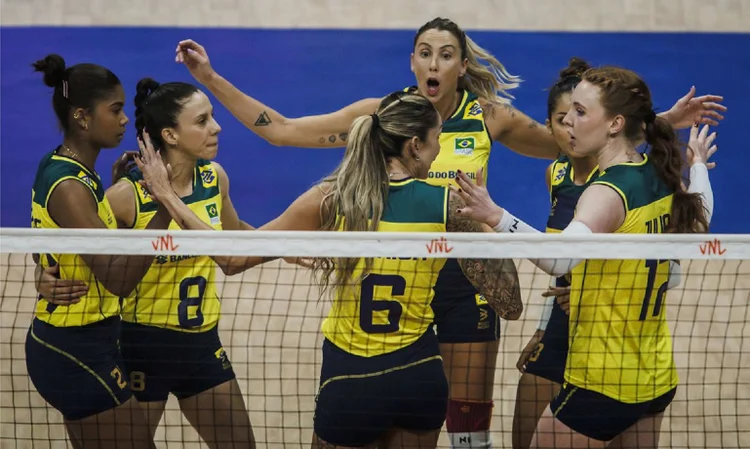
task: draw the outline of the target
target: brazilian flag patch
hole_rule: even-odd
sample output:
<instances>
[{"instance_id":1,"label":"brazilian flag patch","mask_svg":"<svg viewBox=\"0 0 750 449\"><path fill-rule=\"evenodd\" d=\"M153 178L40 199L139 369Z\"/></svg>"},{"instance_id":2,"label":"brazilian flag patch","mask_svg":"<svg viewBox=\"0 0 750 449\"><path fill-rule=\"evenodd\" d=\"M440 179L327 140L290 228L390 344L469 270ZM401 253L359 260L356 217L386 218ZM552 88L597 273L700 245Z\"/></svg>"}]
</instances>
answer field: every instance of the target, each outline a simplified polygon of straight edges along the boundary
<instances>
[{"instance_id":1,"label":"brazilian flag patch","mask_svg":"<svg viewBox=\"0 0 750 449\"><path fill-rule=\"evenodd\" d=\"M454 152L457 154L462 154L467 155L472 154L475 147L475 141L474 137L456 137L455 140Z\"/></svg>"},{"instance_id":2,"label":"brazilian flag patch","mask_svg":"<svg viewBox=\"0 0 750 449\"><path fill-rule=\"evenodd\" d=\"M210 220L210 224L212 225L216 225L220 223L220 219L217 206L216 207L216 203L210 203L205 206L206 211Z\"/></svg>"}]
</instances>

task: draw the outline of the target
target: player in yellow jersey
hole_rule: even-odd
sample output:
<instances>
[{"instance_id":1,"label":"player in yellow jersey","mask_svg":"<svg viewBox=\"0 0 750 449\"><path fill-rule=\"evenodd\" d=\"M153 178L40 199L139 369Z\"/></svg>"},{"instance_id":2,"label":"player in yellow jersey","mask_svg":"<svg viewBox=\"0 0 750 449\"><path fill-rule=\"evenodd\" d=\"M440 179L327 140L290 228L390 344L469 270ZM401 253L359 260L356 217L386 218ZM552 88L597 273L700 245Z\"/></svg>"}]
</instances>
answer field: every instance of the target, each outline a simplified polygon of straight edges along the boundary
<instances>
[{"instance_id":1,"label":"player in yellow jersey","mask_svg":"<svg viewBox=\"0 0 750 449\"><path fill-rule=\"evenodd\" d=\"M38 264L37 274L41 276L41 269L54 267L62 280L76 278L85 286L73 300L67 299L64 291L40 296L35 308L35 315L26 338L26 364L32 384L47 402L62 413L69 436L75 447L152 447L140 406L134 401L117 343L120 332L120 296L128 295L147 271L153 257L56 254L39 254L34 256ZM93 64L78 64L67 68L62 57L52 54L34 64L35 70L43 72L45 84L54 89L52 100L54 111L64 135L63 143L41 159L32 190L32 228L75 228L114 229L116 221L101 180L94 168L100 149L117 147L122 140L128 119L124 112L124 91L117 76L104 67ZM155 214L147 224L150 229L164 229L170 220L163 207L156 207Z\"/></svg>"},{"instance_id":2,"label":"player in yellow jersey","mask_svg":"<svg viewBox=\"0 0 750 449\"><path fill-rule=\"evenodd\" d=\"M530 447L606 447L616 439L624 447L637 447L657 441L663 413L674 397L678 381L663 298L671 280L668 260L576 260L542 259L533 262L549 274L561 275L572 271L569 350L566 364L563 388L545 411L537 426ZM571 107L564 120L571 138L572 152L578 155L596 155L600 172L579 199L574 220L563 230L564 234L613 233L690 233L708 231L706 194L685 192L681 184L682 159L676 134L667 121L655 115L649 88L635 73L619 68L606 67L586 71L571 97ZM485 188L475 186L468 177L459 175L460 194L468 206L461 211L499 231L537 232L492 202ZM697 122L692 129L688 157L694 183L707 183L706 158L717 148L712 145L716 133L709 135L707 125L699 134ZM644 137L650 148L650 153L640 154L635 147Z\"/></svg>"},{"instance_id":3,"label":"player in yellow jersey","mask_svg":"<svg viewBox=\"0 0 750 449\"><path fill-rule=\"evenodd\" d=\"M513 448L528 449L539 419L564 382L564 373L568 351L568 317L565 307L569 304L570 274L554 278L554 285L544 296L549 296L536 332L524 349L517 363L517 367L522 373L517 391L513 427ZM573 90L581 80L583 73L591 67L586 62L578 58L572 58L568 66L561 71L559 80L549 89L547 126L561 148L561 156L548 166L545 178L550 195L551 207L547 221L546 232L562 232L573 219L576 205L581 195L598 174L596 155L581 155L573 152L570 143L570 136L562 120L570 109L570 98ZM701 183L700 178L700 164L690 171L690 191L704 193L708 201L706 206L710 217L713 205L710 183ZM620 447L616 439L609 447ZM709 169L715 164L707 163ZM553 296L558 294L560 302ZM692 167L694 161L688 161Z\"/></svg>"},{"instance_id":4,"label":"player in yellow jersey","mask_svg":"<svg viewBox=\"0 0 750 449\"><path fill-rule=\"evenodd\" d=\"M246 407L230 361L219 338L220 299L217 294L215 280L217 263L209 257L157 256L140 284L123 300L120 344L132 391L147 413L148 425L152 439L163 415L169 394L176 396L183 414L206 443L213 448L255 447L254 436ZM164 186L173 191L181 205L192 211L194 217L210 229L221 230L253 229L250 225L240 221L229 196L229 179L223 168L211 160L217 155L220 127L213 117L213 108L207 96L192 84L177 82L161 84L148 77L137 84L135 100L137 132L151 136L145 144L152 152L154 147L161 155L150 160L162 167L170 165L172 177ZM147 192L140 169L133 168L106 191L117 223L120 228L144 229L152 218L159 203ZM238 273L218 258L220 268L228 275ZM180 229L180 224L170 220L168 229Z\"/></svg>"},{"instance_id":5,"label":"player in yellow jersey","mask_svg":"<svg viewBox=\"0 0 750 449\"><path fill-rule=\"evenodd\" d=\"M555 159L561 151L555 140L541 125L510 105L510 91L519 85L521 79L510 74L494 56L471 40L458 25L448 19L436 18L423 25L414 36L411 69L416 77L416 90L433 103L445 121L440 152L430 172L428 182L437 185L448 185L459 168L473 177L481 167L486 175L492 142L498 142L518 153L532 157ZM442 276L434 304L438 334L451 389L447 427L453 448L491 445L489 430L499 335L498 318L461 272L455 261L448 261L449 265ZM363 99L332 113L298 118L288 118L237 89L213 70L205 49L194 41L186 40L178 43L176 61L184 63L196 79L210 90L227 109L251 130L274 145L301 147L340 147L346 144L349 129L355 118L375 112L380 98ZM722 97L710 96L695 97L693 90L664 115L674 126L690 127L696 116L707 123L715 124L725 106L718 104ZM473 304L465 299L473 297Z\"/></svg>"},{"instance_id":6,"label":"player in yellow jersey","mask_svg":"<svg viewBox=\"0 0 750 449\"><path fill-rule=\"evenodd\" d=\"M315 267L324 287L330 287L334 295L333 306L322 327L325 337L320 387L316 402L313 447L394 447L434 448L446 414L448 387L442 365L437 337L432 330L434 286L446 261L439 259L403 259L395 258L315 260ZM431 102L422 96L397 91L385 98L375 114L361 117L354 122L344 159L334 173L302 195L279 217L258 229L271 230L482 232L483 226L454 213L463 203L445 187L432 186L424 181L440 149L441 118ZM516 268L511 260L458 260L459 265L497 313L516 320L522 311ZM154 181L152 193L169 208L174 218L191 229L206 229L169 189ZM241 269L269 260L260 257L234 258ZM166 179L166 173L162 166L161 172L144 171L145 180ZM143 162L148 163L151 153L146 150Z\"/></svg>"}]
</instances>

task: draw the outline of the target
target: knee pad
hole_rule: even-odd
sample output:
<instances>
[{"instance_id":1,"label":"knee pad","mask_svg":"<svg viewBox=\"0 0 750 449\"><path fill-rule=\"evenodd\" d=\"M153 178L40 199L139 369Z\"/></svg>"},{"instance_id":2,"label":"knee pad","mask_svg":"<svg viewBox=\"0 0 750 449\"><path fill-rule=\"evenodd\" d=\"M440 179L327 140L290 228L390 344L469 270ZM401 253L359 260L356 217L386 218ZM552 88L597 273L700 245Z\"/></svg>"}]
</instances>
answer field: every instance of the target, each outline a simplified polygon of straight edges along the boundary
<instances>
[{"instance_id":1,"label":"knee pad","mask_svg":"<svg viewBox=\"0 0 750 449\"><path fill-rule=\"evenodd\" d=\"M489 432L493 407L493 402L465 401L449 400L446 425L452 449L457 449L492 448Z\"/></svg>"}]
</instances>

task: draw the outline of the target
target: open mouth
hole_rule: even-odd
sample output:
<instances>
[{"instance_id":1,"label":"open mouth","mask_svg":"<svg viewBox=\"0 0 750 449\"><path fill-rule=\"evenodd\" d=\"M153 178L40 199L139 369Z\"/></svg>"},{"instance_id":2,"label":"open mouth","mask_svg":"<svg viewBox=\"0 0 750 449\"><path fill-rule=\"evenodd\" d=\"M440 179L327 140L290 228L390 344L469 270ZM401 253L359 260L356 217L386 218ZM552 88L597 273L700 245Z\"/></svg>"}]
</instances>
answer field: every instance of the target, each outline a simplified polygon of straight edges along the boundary
<instances>
[{"instance_id":1,"label":"open mouth","mask_svg":"<svg viewBox=\"0 0 750 449\"><path fill-rule=\"evenodd\" d=\"M429 78L427 81L427 94L431 96L433 96L437 94L439 90L439 81L435 78Z\"/></svg>"}]
</instances>

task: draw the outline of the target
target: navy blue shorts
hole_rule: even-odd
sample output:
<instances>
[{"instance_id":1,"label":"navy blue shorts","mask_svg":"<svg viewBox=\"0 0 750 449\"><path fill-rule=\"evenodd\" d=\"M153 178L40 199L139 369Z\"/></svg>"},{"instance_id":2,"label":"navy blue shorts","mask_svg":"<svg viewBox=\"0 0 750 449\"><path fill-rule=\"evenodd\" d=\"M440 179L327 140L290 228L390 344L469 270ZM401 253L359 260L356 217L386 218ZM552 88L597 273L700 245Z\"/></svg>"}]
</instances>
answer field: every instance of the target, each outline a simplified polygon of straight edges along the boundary
<instances>
[{"instance_id":1,"label":"navy blue shorts","mask_svg":"<svg viewBox=\"0 0 750 449\"><path fill-rule=\"evenodd\" d=\"M489 342L498 340L500 332L500 319L481 294L477 291L466 277L455 259L448 259L440 272L434 288L435 294L432 302L432 306L439 343L462 343Z\"/></svg>"},{"instance_id":2,"label":"navy blue shorts","mask_svg":"<svg viewBox=\"0 0 750 449\"><path fill-rule=\"evenodd\" d=\"M174 394L179 400L201 393L235 378L235 373L219 338L217 326L208 331L200 333L190 333L127 322L123 322L120 343L125 365L129 373L132 392L140 402L147 402L167 400L170 393Z\"/></svg>"},{"instance_id":3,"label":"navy blue shorts","mask_svg":"<svg viewBox=\"0 0 750 449\"><path fill-rule=\"evenodd\" d=\"M323 356L319 391L316 400L314 420L314 431L320 439L330 444L352 447L364 446L379 441L392 427L417 432L441 429L446 417L448 398L448 383L444 373L437 340L434 331L430 330L414 344L389 354L372 357L355 356L341 349L326 339L322 347Z\"/></svg>"},{"instance_id":4,"label":"navy blue shorts","mask_svg":"<svg viewBox=\"0 0 750 449\"><path fill-rule=\"evenodd\" d=\"M560 305L555 300L552 310L544 335L528 360L525 367L525 372L560 384L564 384L564 374L568 352L568 344L569 318Z\"/></svg>"},{"instance_id":5,"label":"navy blue shorts","mask_svg":"<svg viewBox=\"0 0 750 449\"><path fill-rule=\"evenodd\" d=\"M25 345L26 365L31 382L46 402L62 413L65 419L73 421L89 417L112 409L126 402L132 395L117 342L120 330L120 317L113 317L100 322L80 327L56 327L34 318L27 334Z\"/></svg>"},{"instance_id":6,"label":"navy blue shorts","mask_svg":"<svg viewBox=\"0 0 750 449\"><path fill-rule=\"evenodd\" d=\"M596 392L579 388L566 382L559 393L550 403L551 410L557 419L575 431L590 438L601 441L610 441L635 424L641 419L664 412L671 403L676 393L676 388L655 399L641 403L631 404L621 402Z\"/></svg>"}]
</instances>

